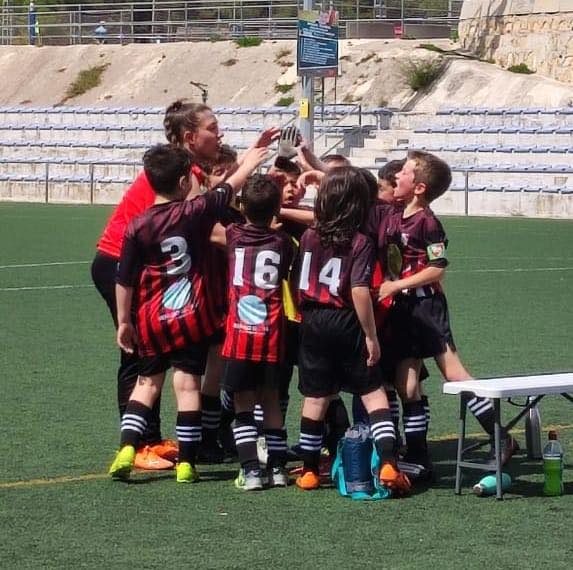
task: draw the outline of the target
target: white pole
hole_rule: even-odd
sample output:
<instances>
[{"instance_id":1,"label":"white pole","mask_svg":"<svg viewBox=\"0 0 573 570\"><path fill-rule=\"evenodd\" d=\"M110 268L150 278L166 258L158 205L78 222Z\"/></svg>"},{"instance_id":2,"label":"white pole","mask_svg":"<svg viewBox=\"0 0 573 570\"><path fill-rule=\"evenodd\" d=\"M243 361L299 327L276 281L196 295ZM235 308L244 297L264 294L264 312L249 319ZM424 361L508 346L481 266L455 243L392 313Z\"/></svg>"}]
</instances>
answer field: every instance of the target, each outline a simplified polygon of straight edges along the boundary
<instances>
[{"instance_id":1,"label":"white pole","mask_svg":"<svg viewBox=\"0 0 573 570\"><path fill-rule=\"evenodd\" d=\"M308 118L300 118L300 123L299 125L302 136L308 143L312 150L314 147L314 87L313 77L309 76L304 76L301 78L302 82L302 97L308 101ZM313 10L314 6L314 0L304 0L303 7L304 10Z\"/></svg>"}]
</instances>

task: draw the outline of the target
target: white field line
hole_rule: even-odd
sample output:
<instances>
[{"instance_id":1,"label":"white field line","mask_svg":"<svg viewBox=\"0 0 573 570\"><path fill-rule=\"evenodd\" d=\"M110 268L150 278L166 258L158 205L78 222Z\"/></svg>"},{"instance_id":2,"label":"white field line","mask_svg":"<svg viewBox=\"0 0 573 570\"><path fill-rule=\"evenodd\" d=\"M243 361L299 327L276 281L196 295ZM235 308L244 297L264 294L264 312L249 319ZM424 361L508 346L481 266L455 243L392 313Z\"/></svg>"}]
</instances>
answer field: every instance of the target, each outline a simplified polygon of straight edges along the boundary
<instances>
[{"instance_id":1,"label":"white field line","mask_svg":"<svg viewBox=\"0 0 573 570\"><path fill-rule=\"evenodd\" d=\"M11 292L26 291L49 290L77 289L90 288L95 288L93 284L77 285L73 285L68 285L41 286L14 287L0 288L0 292Z\"/></svg>"},{"instance_id":2,"label":"white field line","mask_svg":"<svg viewBox=\"0 0 573 570\"><path fill-rule=\"evenodd\" d=\"M553 272L573 270L573 265L568 267L553 267L537 268L539 267L531 268L478 268L474 269L452 270L448 270L446 274L477 273L518 273L541 272Z\"/></svg>"},{"instance_id":3,"label":"white field line","mask_svg":"<svg viewBox=\"0 0 573 570\"><path fill-rule=\"evenodd\" d=\"M0 265L0 269L26 268L38 267L59 266L73 265L88 264L92 261L63 261L61 262L50 262L40 263L20 264Z\"/></svg>"}]
</instances>

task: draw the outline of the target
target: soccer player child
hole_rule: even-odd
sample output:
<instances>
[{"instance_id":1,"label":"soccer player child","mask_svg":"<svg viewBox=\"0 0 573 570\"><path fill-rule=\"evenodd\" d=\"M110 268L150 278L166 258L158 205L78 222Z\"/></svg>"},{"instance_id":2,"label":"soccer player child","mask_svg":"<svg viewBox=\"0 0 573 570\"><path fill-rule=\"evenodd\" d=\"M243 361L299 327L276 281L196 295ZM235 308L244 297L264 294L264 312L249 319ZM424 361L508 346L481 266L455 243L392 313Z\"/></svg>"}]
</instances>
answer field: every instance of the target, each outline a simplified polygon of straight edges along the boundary
<instances>
[{"instance_id":1,"label":"soccer player child","mask_svg":"<svg viewBox=\"0 0 573 570\"><path fill-rule=\"evenodd\" d=\"M409 479L396 468L394 427L376 364L381 356L377 337L370 288L375 257L374 243L358 230L365 222L371 202L370 190L359 168L346 167L332 170L322 182L318 192L315 208L316 223L302 237L297 265L298 269L298 295L302 317L299 359L299 388L304 397L300 433L300 446L304 463L303 473L296 481L298 488L312 491L320 486L318 468L324 428L324 418L330 400L342 390L360 395L366 408L373 438L382 463L379 476L381 483L399 493L407 491L410 486Z\"/></svg>"},{"instance_id":2,"label":"soccer player child","mask_svg":"<svg viewBox=\"0 0 573 570\"><path fill-rule=\"evenodd\" d=\"M394 302L387 321L391 332L391 350L398 360L396 384L403 403L403 424L408 450L405 460L431 467L427 447L427 418L420 392L419 380L423 359L433 357L446 381L460 381L472 378L461 362L450 327L448 307L441 283L448 264L446 252L448 241L441 223L430 208L430 204L444 193L451 183L451 171L447 163L432 154L421 151L410 151L402 170L396 175L397 185L393 197L404 205L393 209L384 219L379 228L379 247L386 280L380 287L379 295L381 300L394 295ZM473 398L467 405L485 431L492 437L494 430L494 415L491 401L484 398ZM514 439L506 435L504 459L508 459L515 445Z\"/></svg>"},{"instance_id":3,"label":"soccer player child","mask_svg":"<svg viewBox=\"0 0 573 570\"><path fill-rule=\"evenodd\" d=\"M204 372L208 346L207 339L215 332L216 324L210 313L206 297L204 274L204 254L212 228L248 175L264 160L266 149L255 149L225 185L212 192L189 201L184 200L190 189L192 158L187 151L173 145L159 145L147 151L144 157L144 171L156 195L155 204L131 222L127 228L117 277L118 345L128 353L139 352L139 375L121 422L121 446L109 471L113 478L127 479L134 464L135 450L144 431L153 405L160 394L168 368L174 367L174 388L178 409L176 430L179 447L179 462L176 468L178 482L192 482L198 479L194 465L197 448L201 440L200 379ZM135 327L131 315L132 303L136 309Z\"/></svg>"},{"instance_id":4,"label":"soccer player child","mask_svg":"<svg viewBox=\"0 0 573 570\"><path fill-rule=\"evenodd\" d=\"M225 362L223 388L234 395L235 416L234 437L242 471L236 481L236 486L248 491L263 489L263 476L257 453L257 427L255 423L254 410L256 402L261 402L264 413L264 431L268 452L267 466L270 487L286 486L288 482L285 466L287 445L278 393L279 366L284 352L284 318L282 282L287 276L293 258L293 248L290 237L282 231L270 227L274 217L278 214L281 202L281 191L270 176L253 175L242 190L241 200L246 223L229 225L225 232L229 264L229 312L226 323L226 333L222 351Z\"/></svg>"}]
</instances>

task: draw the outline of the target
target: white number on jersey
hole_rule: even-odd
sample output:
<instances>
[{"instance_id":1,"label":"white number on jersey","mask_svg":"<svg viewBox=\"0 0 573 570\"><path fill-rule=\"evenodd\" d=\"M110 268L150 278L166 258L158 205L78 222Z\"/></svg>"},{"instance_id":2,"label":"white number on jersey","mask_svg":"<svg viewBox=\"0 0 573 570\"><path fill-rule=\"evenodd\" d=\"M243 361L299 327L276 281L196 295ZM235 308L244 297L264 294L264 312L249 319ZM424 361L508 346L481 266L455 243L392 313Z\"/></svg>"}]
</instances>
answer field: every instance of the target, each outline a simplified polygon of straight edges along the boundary
<instances>
[{"instance_id":1,"label":"white number on jersey","mask_svg":"<svg viewBox=\"0 0 573 570\"><path fill-rule=\"evenodd\" d=\"M342 265L342 258L334 257L327 261L321 269L318 278L319 283L323 284L328 286L330 294L334 296L339 296L340 277ZM305 291L309 289L309 281L312 253L306 250L303 256L299 284L299 289Z\"/></svg>"},{"instance_id":2,"label":"white number on jersey","mask_svg":"<svg viewBox=\"0 0 573 570\"><path fill-rule=\"evenodd\" d=\"M191 258L187 251L188 247L185 239L179 236L175 236L162 241L160 245L162 252L169 254L174 264L167 269L167 273L170 275L179 275L187 273L191 267Z\"/></svg>"},{"instance_id":3,"label":"white number on jersey","mask_svg":"<svg viewBox=\"0 0 573 570\"><path fill-rule=\"evenodd\" d=\"M254 282L254 286L264 289L275 289L279 284L279 269L281 258L278 252L267 250L263 250L258 253L255 261ZM233 278L233 286L244 286L244 281L243 277L245 258L245 248L235 248L235 262Z\"/></svg>"}]
</instances>

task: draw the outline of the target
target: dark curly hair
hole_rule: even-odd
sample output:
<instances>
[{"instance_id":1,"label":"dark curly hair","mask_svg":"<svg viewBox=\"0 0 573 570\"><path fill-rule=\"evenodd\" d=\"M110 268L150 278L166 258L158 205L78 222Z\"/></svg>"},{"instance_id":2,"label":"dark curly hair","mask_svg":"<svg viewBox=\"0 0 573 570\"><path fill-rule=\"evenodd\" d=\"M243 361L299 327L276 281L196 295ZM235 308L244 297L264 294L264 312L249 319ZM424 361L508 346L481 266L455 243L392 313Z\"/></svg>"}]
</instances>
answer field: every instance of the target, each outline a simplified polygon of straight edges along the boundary
<instances>
[{"instance_id":1,"label":"dark curly hair","mask_svg":"<svg viewBox=\"0 0 573 570\"><path fill-rule=\"evenodd\" d=\"M346 248L350 246L354 237L365 221L371 203L369 188L361 169L351 166L332 169L323 180L319 188L315 204L315 228L323 247L337 250Z\"/></svg>"}]
</instances>

